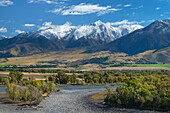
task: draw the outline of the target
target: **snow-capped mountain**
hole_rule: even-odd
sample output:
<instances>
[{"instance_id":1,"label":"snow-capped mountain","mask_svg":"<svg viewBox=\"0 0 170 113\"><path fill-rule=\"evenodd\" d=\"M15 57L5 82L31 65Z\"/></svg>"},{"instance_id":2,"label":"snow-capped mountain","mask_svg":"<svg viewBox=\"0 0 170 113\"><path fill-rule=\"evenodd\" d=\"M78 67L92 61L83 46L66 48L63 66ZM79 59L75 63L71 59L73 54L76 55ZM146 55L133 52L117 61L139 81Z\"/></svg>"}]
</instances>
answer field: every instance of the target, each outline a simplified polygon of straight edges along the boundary
<instances>
[{"instance_id":1,"label":"snow-capped mountain","mask_svg":"<svg viewBox=\"0 0 170 113\"><path fill-rule=\"evenodd\" d=\"M136 30L144 28L143 26L139 25L121 25L123 26L119 26L118 29L120 29L121 33L121 37L122 36L126 35Z\"/></svg>"},{"instance_id":2,"label":"snow-capped mountain","mask_svg":"<svg viewBox=\"0 0 170 113\"><path fill-rule=\"evenodd\" d=\"M5 39L7 39L9 37L1 36L0 35L0 40Z\"/></svg>"},{"instance_id":3,"label":"snow-capped mountain","mask_svg":"<svg viewBox=\"0 0 170 113\"><path fill-rule=\"evenodd\" d=\"M158 31L157 32L159 31L160 34L164 34L165 33L170 32L170 19L165 19L167 20L158 20L154 22L149 26L144 29L148 30L150 32Z\"/></svg>"},{"instance_id":4,"label":"snow-capped mountain","mask_svg":"<svg viewBox=\"0 0 170 113\"><path fill-rule=\"evenodd\" d=\"M67 23L63 25L55 25L45 26L41 27L36 31L25 32L18 35L19 37L34 38L32 37L37 38L42 36L44 37L51 40L56 39L60 40L67 36L72 32L74 31L75 27L76 26L72 26L68 23Z\"/></svg>"},{"instance_id":5,"label":"snow-capped mountain","mask_svg":"<svg viewBox=\"0 0 170 113\"><path fill-rule=\"evenodd\" d=\"M40 33L39 34L46 37L46 38L51 39L55 39L56 38L60 40L64 38L65 37L66 37L73 32L76 28L75 26L71 26L70 23L67 22L63 25L52 25L49 27L47 26L46 28L42 27L38 30L40 30Z\"/></svg>"},{"instance_id":6,"label":"snow-capped mountain","mask_svg":"<svg viewBox=\"0 0 170 113\"><path fill-rule=\"evenodd\" d=\"M132 31L143 28L142 26L138 25L125 25L117 27L114 27L108 24L106 24L102 22L99 20L94 23L89 25L85 25L77 27L75 31L65 39L73 39L77 40L83 37L83 38L88 39L92 39L99 40L107 42L110 42L118 38L120 38L120 37L132 32Z\"/></svg>"},{"instance_id":7,"label":"snow-capped mountain","mask_svg":"<svg viewBox=\"0 0 170 113\"><path fill-rule=\"evenodd\" d=\"M94 23L89 25L75 26L71 26L70 23L67 22L66 24L62 25L53 25L42 27L39 30L35 31L28 32L19 34L20 36L27 37L38 37L43 36L47 38L47 39L54 40L54 39L61 40L78 40L82 38L89 39L99 40L101 41L110 42L125 35L134 31L138 29L144 28L140 25L125 25L117 27L114 27L108 24L104 23L99 20Z\"/></svg>"},{"instance_id":8,"label":"snow-capped mountain","mask_svg":"<svg viewBox=\"0 0 170 113\"><path fill-rule=\"evenodd\" d=\"M135 31L120 38L115 41L109 43L104 46L103 47L105 48L101 48L100 51L103 50L108 50L116 52L124 52L128 54L135 54L143 52L149 50L162 49L160 48L169 47L170 45L170 19L165 19L167 20L159 20L152 23L146 27L142 29L138 30Z\"/></svg>"},{"instance_id":9,"label":"snow-capped mountain","mask_svg":"<svg viewBox=\"0 0 170 113\"><path fill-rule=\"evenodd\" d=\"M77 26L73 26L69 23L68 22L63 25L52 25L52 23L47 22L41 27L37 30L35 31L25 32L7 40L0 40L0 51L7 51L12 54L7 54L10 56L20 56L29 55L37 53L53 51L61 50L71 48L92 47L97 47L115 40L134 31L143 27L139 25L126 25L114 27L110 24L106 23L104 23L99 20L94 23L87 25Z\"/></svg>"}]
</instances>

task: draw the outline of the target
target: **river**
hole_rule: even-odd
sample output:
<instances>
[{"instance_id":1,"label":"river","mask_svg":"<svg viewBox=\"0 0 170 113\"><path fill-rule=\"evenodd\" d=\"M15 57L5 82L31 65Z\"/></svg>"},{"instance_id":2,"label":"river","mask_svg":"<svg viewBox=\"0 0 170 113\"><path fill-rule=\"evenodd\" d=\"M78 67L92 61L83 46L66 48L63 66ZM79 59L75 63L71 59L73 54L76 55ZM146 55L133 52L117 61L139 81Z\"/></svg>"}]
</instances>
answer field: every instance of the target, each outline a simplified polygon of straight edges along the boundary
<instances>
[{"instance_id":1,"label":"river","mask_svg":"<svg viewBox=\"0 0 170 113\"><path fill-rule=\"evenodd\" d=\"M103 85L104 86L88 86L74 85L75 86L71 85L73 86L70 85L68 86L56 86L55 89L59 89L70 90L85 89L94 89L92 90L97 89L104 89L107 87ZM5 87L6 86L0 86L0 93L5 93L6 92ZM119 86L120 85L115 85L117 86L106 86L109 88L115 88Z\"/></svg>"},{"instance_id":2,"label":"river","mask_svg":"<svg viewBox=\"0 0 170 113\"><path fill-rule=\"evenodd\" d=\"M105 86L60 86L55 88L65 89L59 92L50 94L49 97L47 97L39 104L44 107L42 108L38 108L38 110L25 110L27 111L20 110L16 110L17 106L12 106L9 104L0 104L0 113L133 113L155 113L155 111L143 110L136 109L130 108L132 109L122 108L116 108L109 105L104 104L103 101L104 100L96 101L91 98L91 96L97 93L102 92L94 89L105 89ZM119 87L117 86L110 86L113 87Z\"/></svg>"}]
</instances>

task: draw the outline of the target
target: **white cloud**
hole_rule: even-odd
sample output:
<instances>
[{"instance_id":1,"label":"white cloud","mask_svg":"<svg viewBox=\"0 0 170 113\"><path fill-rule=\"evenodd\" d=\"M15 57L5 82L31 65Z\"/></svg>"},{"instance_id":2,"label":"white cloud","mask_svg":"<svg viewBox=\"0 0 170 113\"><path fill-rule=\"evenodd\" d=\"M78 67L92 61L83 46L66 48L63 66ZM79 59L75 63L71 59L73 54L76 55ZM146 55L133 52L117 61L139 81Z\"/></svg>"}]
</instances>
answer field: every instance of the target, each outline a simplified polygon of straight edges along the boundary
<instances>
[{"instance_id":1,"label":"white cloud","mask_svg":"<svg viewBox=\"0 0 170 113\"><path fill-rule=\"evenodd\" d=\"M98 5L94 5L82 3L76 6L73 6L69 9L62 11L62 15L82 15L94 13L104 10L108 9L109 7L110 9L110 6L102 7Z\"/></svg>"},{"instance_id":2,"label":"white cloud","mask_svg":"<svg viewBox=\"0 0 170 113\"><path fill-rule=\"evenodd\" d=\"M23 26L30 27L34 27L36 25L34 24L26 24Z\"/></svg>"},{"instance_id":3,"label":"white cloud","mask_svg":"<svg viewBox=\"0 0 170 113\"><path fill-rule=\"evenodd\" d=\"M29 0L28 4L29 3L41 3L54 4L58 4L57 0Z\"/></svg>"},{"instance_id":4,"label":"white cloud","mask_svg":"<svg viewBox=\"0 0 170 113\"><path fill-rule=\"evenodd\" d=\"M148 22L153 22L157 20L154 19L150 19L152 20L148 20Z\"/></svg>"},{"instance_id":5,"label":"white cloud","mask_svg":"<svg viewBox=\"0 0 170 113\"><path fill-rule=\"evenodd\" d=\"M160 7L158 7L154 9L159 10L160 10Z\"/></svg>"},{"instance_id":6,"label":"white cloud","mask_svg":"<svg viewBox=\"0 0 170 113\"><path fill-rule=\"evenodd\" d=\"M122 9L118 9L112 8L107 10L112 11L118 11Z\"/></svg>"},{"instance_id":7,"label":"white cloud","mask_svg":"<svg viewBox=\"0 0 170 113\"><path fill-rule=\"evenodd\" d=\"M44 22L43 25L46 26L51 26L52 24L52 22Z\"/></svg>"},{"instance_id":8,"label":"white cloud","mask_svg":"<svg viewBox=\"0 0 170 113\"><path fill-rule=\"evenodd\" d=\"M39 27L39 30L43 30L51 27L56 28L56 26L63 26L61 25L53 25L52 22L45 22L42 24L43 25ZM63 25L67 26L71 26L72 23L71 22L67 22Z\"/></svg>"},{"instance_id":9,"label":"white cloud","mask_svg":"<svg viewBox=\"0 0 170 113\"><path fill-rule=\"evenodd\" d=\"M58 2L58 0L29 0L28 4L29 3L40 3L53 4L63 4L65 2Z\"/></svg>"},{"instance_id":10,"label":"white cloud","mask_svg":"<svg viewBox=\"0 0 170 113\"><path fill-rule=\"evenodd\" d=\"M142 5L139 6L134 8L130 8L133 9L139 9L145 7Z\"/></svg>"},{"instance_id":11,"label":"white cloud","mask_svg":"<svg viewBox=\"0 0 170 113\"><path fill-rule=\"evenodd\" d=\"M117 25L115 26L120 25L128 25L139 24L144 23L144 21L138 22L139 21L134 21L122 20L124 21L120 21L112 23L106 23L112 25Z\"/></svg>"},{"instance_id":12,"label":"white cloud","mask_svg":"<svg viewBox=\"0 0 170 113\"><path fill-rule=\"evenodd\" d=\"M73 5L73 6L70 7L72 8L62 11L62 15L81 15L93 13L103 10L105 10L111 6L103 7L101 7L97 5L94 5L82 3L76 6Z\"/></svg>"},{"instance_id":13,"label":"white cloud","mask_svg":"<svg viewBox=\"0 0 170 113\"><path fill-rule=\"evenodd\" d=\"M0 0L0 6L4 6L5 7L11 5L13 5L13 2L9 0Z\"/></svg>"},{"instance_id":14,"label":"white cloud","mask_svg":"<svg viewBox=\"0 0 170 113\"><path fill-rule=\"evenodd\" d=\"M3 33L7 32L7 28L1 27L0 30L0 32L4 32Z\"/></svg>"},{"instance_id":15,"label":"white cloud","mask_svg":"<svg viewBox=\"0 0 170 113\"><path fill-rule=\"evenodd\" d=\"M108 13L113 12L120 10L120 9L111 8L111 9L106 10L98 12L97 14L98 16L103 15Z\"/></svg>"},{"instance_id":16,"label":"white cloud","mask_svg":"<svg viewBox=\"0 0 170 113\"><path fill-rule=\"evenodd\" d=\"M58 14L57 13L61 12L63 8L58 8L60 9L49 10L48 12L54 13Z\"/></svg>"},{"instance_id":17,"label":"white cloud","mask_svg":"<svg viewBox=\"0 0 170 113\"><path fill-rule=\"evenodd\" d=\"M64 2L68 0L60 0L61 1L57 0L29 0L28 3L40 3L53 4L63 4L66 3Z\"/></svg>"},{"instance_id":18,"label":"white cloud","mask_svg":"<svg viewBox=\"0 0 170 113\"><path fill-rule=\"evenodd\" d=\"M160 16L164 16L162 13Z\"/></svg>"},{"instance_id":19,"label":"white cloud","mask_svg":"<svg viewBox=\"0 0 170 113\"><path fill-rule=\"evenodd\" d=\"M117 9L113 8L110 6L99 6L97 3L96 5L90 4L80 3L82 4L76 5L72 5L71 7L67 7L51 10L47 12L58 13L56 14L61 13L63 15L84 15L88 14L97 13L98 15L102 15L107 13L109 12L113 12L121 10L122 9Z\"/></svg>"},{"instance_id":20,"label":"white cloud","mask_svg":"<svg viewBox=\"0 0 170 113\"><path fill-rule=\"evenodd\" d=\"M122 4L117 4L117 8L118 7L122 6Z\"/></svg>"},{"instance_id":21,"label":"white cloud","mask_svg":"<svg viewBox=\"0 0 170 113\"><path fill-rule=\"evenodd\" d=\"M53 22L44 22L42 26L38 28L40 29L38 30L43 30L53 26L52 23Z\"/></svg>"},{"instance_id":22,"label":"white cloud","mask_svg":"<svg viewBox=\"0 0 170 113\"><path fill-rule=\"evenodd\" d=\"M24 33L26 31L16 30L14 31L19 34L21 33Z\"/></svg>"},{"instance_id":23,"label":"white cloud","mask_svg":"<svg viewBox=\"0 0 170 113\"><path fill-rule=\"evenodd\" d=\"M128 7L133 6L131 4L128 4L124 5L124 7Z\"/></svg>"}]
</instances>

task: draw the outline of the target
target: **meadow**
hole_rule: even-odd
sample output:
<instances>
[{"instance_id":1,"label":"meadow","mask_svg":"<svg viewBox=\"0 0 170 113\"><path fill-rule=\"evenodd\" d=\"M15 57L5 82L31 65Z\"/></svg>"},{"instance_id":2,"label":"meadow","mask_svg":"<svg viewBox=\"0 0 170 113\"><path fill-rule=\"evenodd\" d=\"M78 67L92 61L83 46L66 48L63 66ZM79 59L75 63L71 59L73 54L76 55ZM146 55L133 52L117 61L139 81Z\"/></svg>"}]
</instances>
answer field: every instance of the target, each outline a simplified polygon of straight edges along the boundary
<instances>
[{"instance_id":1,"label":"meadow","mask_svg":"<svg viewBox=\"0 0 170 113\"><path fill-rule=\"evenodd\" d=\"M131 66L144 67L166 67L170 68L170 64L134 64Z\"/></svg>"},{"instance_id":2,"label":"meadow","mask_svg":"<svg viewBox=\"0 0 170 113\"><path fill-rule=\"evenodd\" d=\"M127 66L129 70L133 70L137 69L142 70L148 69L169 70L170 66L170 64L154 63L145 61L144 56L152 52L153 51L148 51L136 55L130 56L124 53L112 53L109 51L104 51L92 53L88 53L84 52L87 50L83 49L72 49L74 50L61 51L45 53L37 54L29 56L21 57L1 58L0 59L0 67L10 66L38 68L51 69L70 70L81 70L85 71L102 70L111 70L109 69L118 70L127 70ZM137 68L140 67L142 68Z\"/></svg>"}]
</instances>

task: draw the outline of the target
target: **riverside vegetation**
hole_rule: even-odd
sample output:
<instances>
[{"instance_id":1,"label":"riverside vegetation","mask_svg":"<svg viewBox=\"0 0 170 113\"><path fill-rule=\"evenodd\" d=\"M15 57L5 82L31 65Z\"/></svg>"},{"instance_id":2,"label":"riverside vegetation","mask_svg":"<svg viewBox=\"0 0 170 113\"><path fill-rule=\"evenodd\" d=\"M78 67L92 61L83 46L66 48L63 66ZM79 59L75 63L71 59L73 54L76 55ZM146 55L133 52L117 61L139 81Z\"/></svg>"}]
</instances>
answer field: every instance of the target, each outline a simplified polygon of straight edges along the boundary
<instances>
[{"instance_id":1,"label":"riverside vegetation","mask_svg":"<svg viewBox=\"0 0 170 113\"><path fill-rule=\"evenodd\" d=\"M161 74L157 75L153 75L152 74L148 75L140 75L136 76L126 77L124 81L125 82L124 86L117 87L116 91L112 91L109 89L108 88L108 93L105 99L105 102L117 107L135 107L145 109L160 110L165 111L169 111L170 109L170 81L169 77L166 76Z\"/></svg>"},{"instance_id":2,"label":"riverside vegetation","mask_svg":"<svg viewBox=\"0 0 170 113\"><path fill-rule=\"evenodd\" d=\"M0 79L1 84L5 84L6 85L6 89L7 95L8 95L10 100L14 102L16 101L20 101L29 102L31 106L32 102L33 103L37 105L43 98L44 93L45 94L48 94L52 92L53 91L54 83L47 81L42 81L34 80L34 78L30 77L32 78L27 79L23 79L23 75L22 73L17 71L18 72L12 71L14 72L10 72L9 76Z\"/></svg>"},{"instance_id":3,"label":"riverside vegetation","mask_svg":"<svg viewBox=\"0 0 170 113\"><path fill-rule=\"evenodd\" d=\"M13 71L9 73L9 76L5 77L0 77L0 84L6 84L7 86L7 92L11 100L28 101L33 102L31 101L39 102L42 100L42 96L43 94L52 92L55 85L71 85L75 84L80 85L95 85L118 84L123 84L115 90L109 89L107 89L105 101L107 103L117 107L135 107L144 109L148 109L161 110L168 111L170 107L170 71L110 71L104 72L94 71L90 72L76 71L71 72L69 73L73 73L68 75L69 71L56 71L56 75L52 75L47 77L45 75L46 80L37 80L36 81L34 77L29 77L29 79L24 78L24 76L21 72L17 71ZM50 71L51 70L46 71L49 73ZM54 70L51 71L54 72Z\"/></svg>"}]
</instances>

